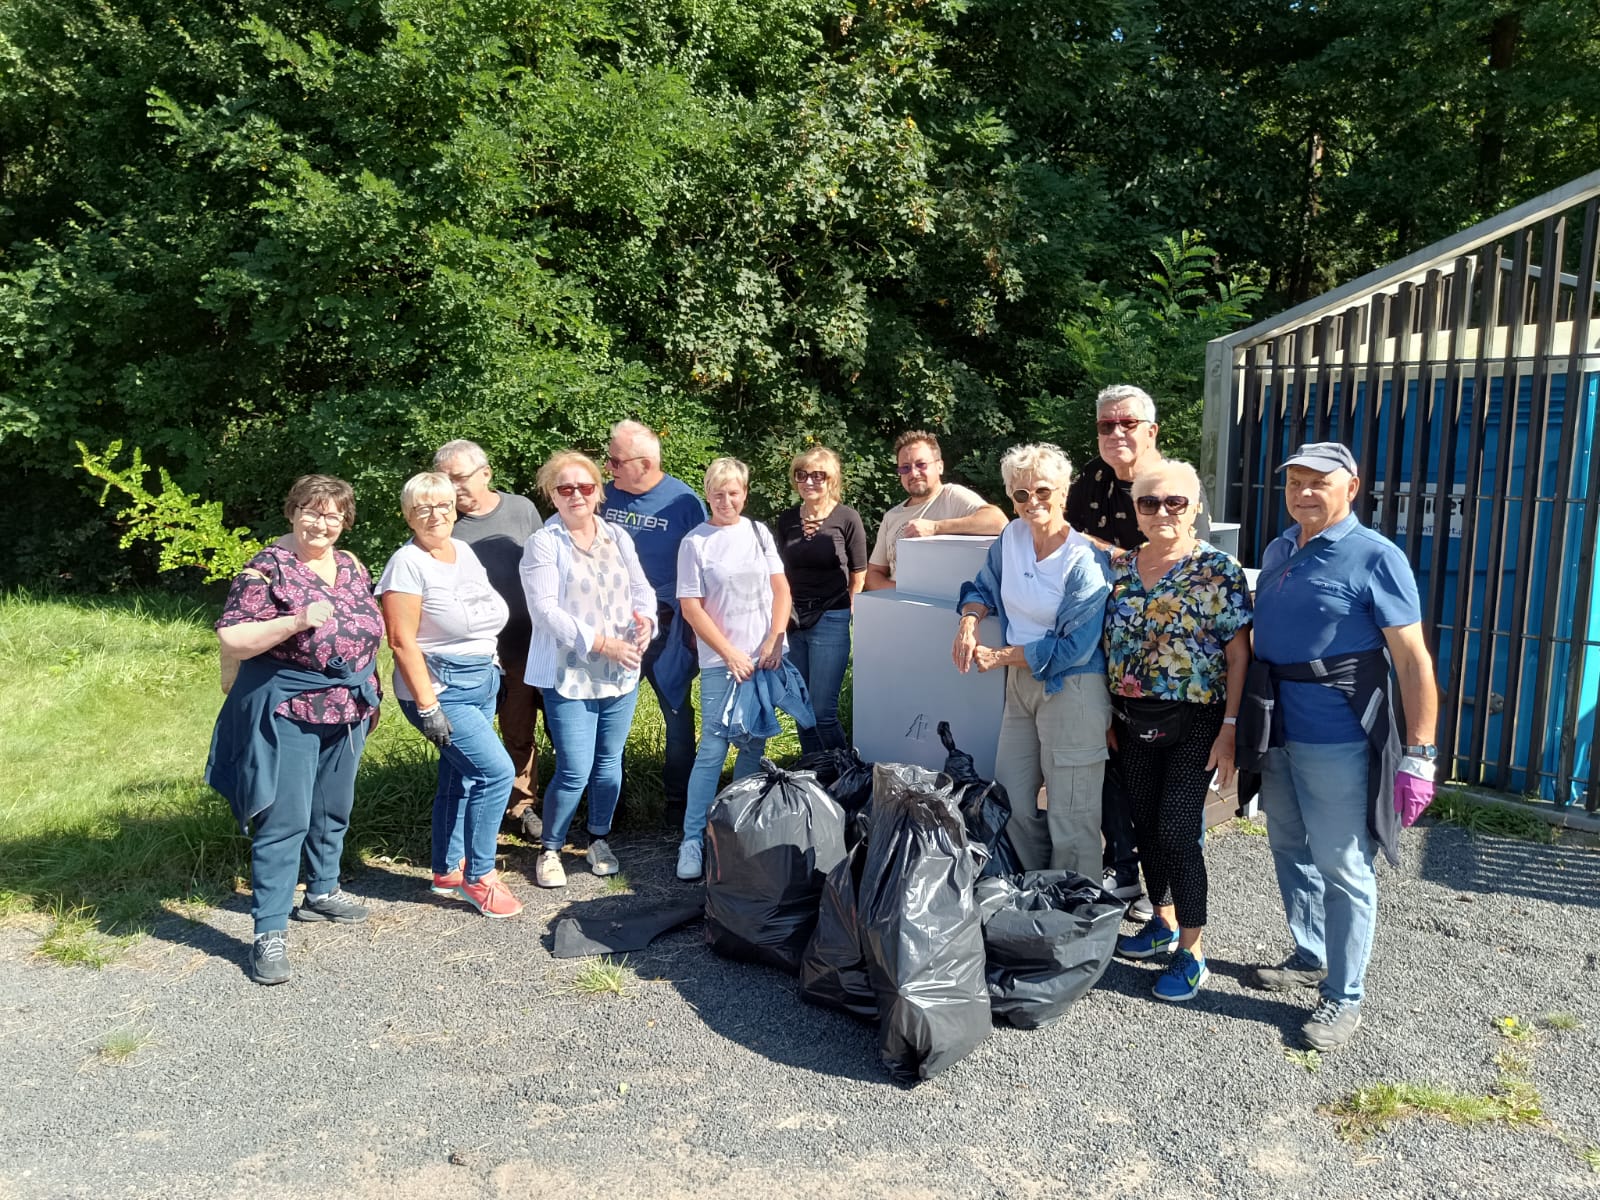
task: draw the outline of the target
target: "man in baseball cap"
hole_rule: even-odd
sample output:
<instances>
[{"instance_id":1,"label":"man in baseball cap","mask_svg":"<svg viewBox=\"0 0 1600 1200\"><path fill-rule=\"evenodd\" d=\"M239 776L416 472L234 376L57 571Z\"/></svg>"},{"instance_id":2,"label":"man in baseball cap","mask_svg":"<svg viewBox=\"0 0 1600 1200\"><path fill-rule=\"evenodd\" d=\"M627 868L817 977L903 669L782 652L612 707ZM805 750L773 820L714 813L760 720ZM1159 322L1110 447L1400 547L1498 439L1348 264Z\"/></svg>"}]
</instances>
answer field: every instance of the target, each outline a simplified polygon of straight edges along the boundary
<instances>
[{"instance_id":1,"label":"man in baseball cap","mask_svg":"<svg viewBox=\"0 0 1600 1200\"><path fill-rule=\"evenodd\" d=\"M1260 791L1276 873L1295 950L1281 965L1256 967L1249 982L1271 991L1317 988L1320 1002L1301 1030L1305 1045L1323 1052L1344 1046L1359 1026L1364 983L1378 913L1374 856L1378 848L1396 865L1398 834L1432 798L1437 694L1432 661L1422 633L1418 592L1410 564L1398 545L1358 521L1352 506L1361 484L1355 455L1340 442L1303 443L1284 463L1287 508L1295 523L1269 544L1263 556L1255 607L1254 650L1257 660L1247 687L1245 709L1273 726L1248 740L1253 747L1271 746L1259 757ZM1403 705L1405 728L1392 702L1391 661ZM1252 702L1274 692L1278 704L1269 710ZM1246 717L1241 713L1240 742L1247 742Z\"/></svg>"}]
</instances>

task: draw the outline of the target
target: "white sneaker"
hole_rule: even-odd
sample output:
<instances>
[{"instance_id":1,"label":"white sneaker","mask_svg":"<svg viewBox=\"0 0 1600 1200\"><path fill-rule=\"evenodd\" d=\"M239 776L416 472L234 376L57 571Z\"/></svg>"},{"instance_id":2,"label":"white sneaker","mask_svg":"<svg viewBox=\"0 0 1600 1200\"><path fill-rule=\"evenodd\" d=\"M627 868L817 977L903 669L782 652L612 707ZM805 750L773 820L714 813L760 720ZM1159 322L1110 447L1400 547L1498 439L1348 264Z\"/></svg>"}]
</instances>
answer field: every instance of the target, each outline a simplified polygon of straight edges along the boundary
<instances>
[{"instance_id":1,"label":"white sneaker","mask_svg":"<svg viewBox=\"0 0 1600 1200\"><path fill-rule=\"evenodd\" d=\"M701 842L686 840L681 843L676 872L678 879L688 881L697 880L703 875L703 848Z\"/></svg>"},{"instance_id":2,"label":"white sneaker","mask_svg":"<svg viewBox=\"0 0 1600 1200\"><path fill-rule=\"evenodd\" d=\"M535 883L542 888L557 888L566 886L567 878L558 852L547 850L540 853L535 863Z\"/></svg>"}]
</instances>

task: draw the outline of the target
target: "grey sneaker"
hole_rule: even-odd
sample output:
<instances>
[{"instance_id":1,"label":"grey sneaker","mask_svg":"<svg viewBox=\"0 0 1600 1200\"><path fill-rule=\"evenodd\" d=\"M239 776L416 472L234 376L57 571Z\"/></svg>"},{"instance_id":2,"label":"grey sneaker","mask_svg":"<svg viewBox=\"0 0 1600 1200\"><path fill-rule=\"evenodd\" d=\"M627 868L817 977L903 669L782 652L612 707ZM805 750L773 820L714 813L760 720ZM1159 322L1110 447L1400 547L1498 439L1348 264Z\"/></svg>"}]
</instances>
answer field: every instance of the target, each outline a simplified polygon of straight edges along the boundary
<instances>
[{"instance_id":1,"label":"grey sneaker","mask_svg":"<svg viewBox=\"0 0 1600 1200\"><path fill-rule=\"evenodd\" d=\"M1154 918L1154 908L1147 895L1141 894L1129 904L1127 915L1130 919L1136 922L1147 922Z\"/></svg>"},{"instance_id":2,"label":"grey sneaker","mask_svg":"<svg viewBox=\"0 0 1600 1200\"><path fill-rule=\"evenodd\" d=\"M368 909L354 901L341 888L322 896L306 895L300 906L292 914L301 921L327 921L352 924L364 922L368 917Z\"/></svg>"},{"instance_id":3,"label":"grey sneaker","mask_svg":"<svg viewBox=\"0 0 1600 1200\"><path fill-rule=\"evenodd\" d=\"M1253 987L1270 991L1288 991L1300 988L1315 987L1329 975L1325 967L1315 967L1306 962L1297 951L1277 966L1257 966L1252 972L1249 981Z\"/></svg>"},{"instance_id":4,"label":"grey sneaker","mask_svg":"<svg viewBox=\"0 0 1600 1200\"><path fill-rule=\"evenodd\" d=\"M1141 895L1142 890L1137 876L1120 880L1115 870L1107 870L1103 875L1102 889L1119 899L1131 902Z\"/></svg>"},{"instance_id":5,"label":"grey sneaker","mask_svg":"<svg viewBox=\"0 0 1600 1200\"><path fill-rule=\"evenodd\" d=\"M542 817L540 811L534 808L530 808L521 815L522 836L528 841L537 844L542 841Z\"/></svg>"},{"instance_id":6,"label":"grey sneaker","mask_svg":"<svg viewBox=\"0 0 1600 1200\"><path fill-rule=\"evenodd\" d=\"M677 877L681 880L691 881L700 879L703 873L703 850L701 842L685 840L681 845L676 868Z\"/></svg>"},{"instance_id":7,"label":"grey sneaker","mask_svg":"<svg viewBox=\"0 0 1600 1200\"><path fill-rule=\"evenodd\" d=\"M1301 1030L1303 1042L1309 1048L1323 1053L1341 1048L1348 1043L1359 1026L1361 1019L1359 1002L1337 1001L1323 998Z\"/></svg>"},{"instance_id":8,"label":"grey sneaker","mask_svg":"<svg viewBox=\"0 0 1600 1200\"><path fill-rule=\"evenodd\" d=\"M586 858L590 865L593 874L597 876L608 876L617 874L620 870L620 863L603 838L591 838L586 854Z\"/></svg>"},{"instance_id":9,"label":"grey sneaker","mask_svg":"<svg viewBox=\"0 0 1600 1200\"><path fill-rule=\"evenodd\" d=\"M259 984L268 985L280 984L289 980L292 972L287 953L287 930L270 930L256 936L252 945L250 966L252 979Z\"/></svg>"}]
</instances>

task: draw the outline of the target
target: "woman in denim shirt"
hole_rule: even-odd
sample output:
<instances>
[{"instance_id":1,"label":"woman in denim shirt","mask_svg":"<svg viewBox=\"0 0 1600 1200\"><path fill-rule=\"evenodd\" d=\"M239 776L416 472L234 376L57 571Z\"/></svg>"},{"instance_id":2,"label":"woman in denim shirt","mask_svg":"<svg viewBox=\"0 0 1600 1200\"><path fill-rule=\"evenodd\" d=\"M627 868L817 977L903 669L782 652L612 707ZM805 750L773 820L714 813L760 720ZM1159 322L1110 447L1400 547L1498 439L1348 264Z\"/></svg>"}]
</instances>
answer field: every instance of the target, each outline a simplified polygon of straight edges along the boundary
<instances>
[{"instance_id":1,"label":"woman in denim shirt","mask_svg":"<svg viewBox=\"0 0 1600 1200\"><path fill-rule=\"evenodd\" d=\"M993 543L978 578L963 585L957 607L961 614L953 649L954 665L961 671L1006 668L1006 698L996 756L996 782L1005 788L1014 809L1008 830L1025 869L1068 869L1098 881L1101 872L1100 809L1110 711L1101 641L1110 567L1108 556L1068 523L1062 511L1071 477L1071 464L1057 447L1046 443L1012 447L1001 460L1001 474L1018 516ZM991 613L999 616L1006 645L998 651L977 643L977 624Z\"/></svg>"}]
</instances>

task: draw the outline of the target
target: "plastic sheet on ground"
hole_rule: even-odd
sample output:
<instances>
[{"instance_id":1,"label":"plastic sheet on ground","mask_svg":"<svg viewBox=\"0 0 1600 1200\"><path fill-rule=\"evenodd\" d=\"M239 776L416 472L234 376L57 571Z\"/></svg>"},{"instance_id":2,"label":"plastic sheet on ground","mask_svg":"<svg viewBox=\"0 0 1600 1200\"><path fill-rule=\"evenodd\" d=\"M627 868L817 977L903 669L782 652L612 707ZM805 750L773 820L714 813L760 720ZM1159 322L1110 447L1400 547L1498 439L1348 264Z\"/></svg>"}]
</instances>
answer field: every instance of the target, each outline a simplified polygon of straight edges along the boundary
<instances>
[{"instance_id":1,"label":"plastic sheet on ground","mask_svg":"<svg viewBox=\"0 0 1600 1200\"><path fill-rule=\"evenodd\" d=\"M984 870L986 876L1018 874L1024 869L1006 829L1013 811L1006 790L997 783L979 778L973 757L957 748L949 722L940 721L936 730L948 753L943 772L953 781L958 804L969 839L982 844L990 854Z\"/></svg>"}]
</instances>

